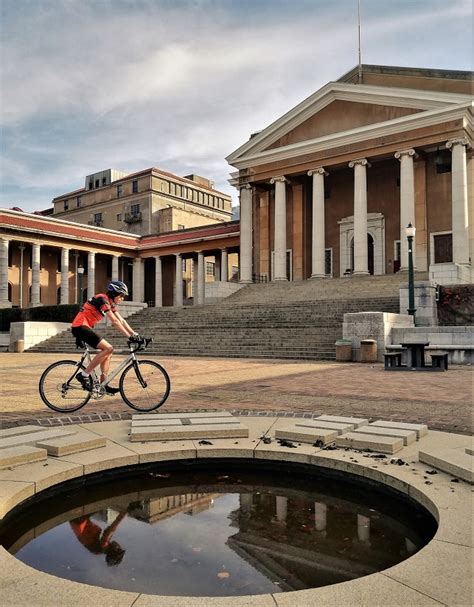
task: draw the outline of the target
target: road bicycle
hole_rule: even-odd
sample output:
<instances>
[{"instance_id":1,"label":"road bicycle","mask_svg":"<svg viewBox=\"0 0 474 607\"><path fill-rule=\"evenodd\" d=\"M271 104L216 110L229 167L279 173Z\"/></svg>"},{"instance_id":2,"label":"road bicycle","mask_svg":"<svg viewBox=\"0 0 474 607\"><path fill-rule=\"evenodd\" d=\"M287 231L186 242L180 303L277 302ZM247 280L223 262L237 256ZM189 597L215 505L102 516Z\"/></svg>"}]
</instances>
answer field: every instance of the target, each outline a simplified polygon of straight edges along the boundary
<instances>
[{"instance_id":1,"label":"road bicycle","mask_svg":"<svg viewBox=\"0 0 474 607\"><path fill-rule=\"evenodd\" d=\"M150 360L137 359L136 353L145 350L153 339L141 338L139 342L128 340L129 353L125 360L112 370L105 381L101 383L95 369L91 374L92 385L90 390L85 389L76 377L77 373L85 368L90 363L92 350L89 346L80 340L76 340L77 347L85 349L79 361L67 360L58 361L49 366L43 373L39 382L39 392L44 403L52 410L63 413L71 413L83 407L91 399L100 400L106 393L105 388L120 372L119 387L120 395L127 405L138 411L147 412L157 409L163 405L169 396L171 384L168 374L160 364Z\"/></svg>"}]
</instances>

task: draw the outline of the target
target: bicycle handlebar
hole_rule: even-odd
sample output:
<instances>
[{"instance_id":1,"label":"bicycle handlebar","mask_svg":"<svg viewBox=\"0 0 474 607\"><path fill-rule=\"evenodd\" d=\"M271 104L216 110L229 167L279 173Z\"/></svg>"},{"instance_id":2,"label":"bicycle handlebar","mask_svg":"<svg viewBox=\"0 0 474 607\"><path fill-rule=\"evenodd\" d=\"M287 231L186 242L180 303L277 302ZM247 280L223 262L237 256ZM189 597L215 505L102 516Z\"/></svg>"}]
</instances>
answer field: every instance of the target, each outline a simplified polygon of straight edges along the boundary
<instances>
[{"instance_id":1,"label":"bicycle handlebar","mask_svg":"<svg viewBox=\"0 0 474 607\"><path fill-rule=\"evenodd\" d=\"M131 352L135 352L139 351L144 350L149 346L149 344L153 342L153 338L142 338L141 337L139 341L132 340L134 339L128 338L127 343Z\"/></svg>"}]
</instances>

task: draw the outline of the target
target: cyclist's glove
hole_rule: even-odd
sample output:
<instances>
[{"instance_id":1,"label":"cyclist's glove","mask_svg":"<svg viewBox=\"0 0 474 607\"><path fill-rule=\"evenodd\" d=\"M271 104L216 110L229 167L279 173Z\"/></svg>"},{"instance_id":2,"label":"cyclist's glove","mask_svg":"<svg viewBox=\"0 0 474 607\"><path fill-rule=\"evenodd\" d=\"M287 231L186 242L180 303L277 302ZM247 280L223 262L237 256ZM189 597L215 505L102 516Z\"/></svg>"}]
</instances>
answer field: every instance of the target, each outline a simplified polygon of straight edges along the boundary
<instances>
[{"instance_id":1,"label":"cyclist's glove","mask_svg":"<svg viewBox=\"0 0 474 607\"><path fill-rule=\"evenodd\" d=\"M129 337L128 341L131 343L135 343L139 344L142 343L143 339L138 333L134 333L133 335Z\"/></svg>"}]
</instances>

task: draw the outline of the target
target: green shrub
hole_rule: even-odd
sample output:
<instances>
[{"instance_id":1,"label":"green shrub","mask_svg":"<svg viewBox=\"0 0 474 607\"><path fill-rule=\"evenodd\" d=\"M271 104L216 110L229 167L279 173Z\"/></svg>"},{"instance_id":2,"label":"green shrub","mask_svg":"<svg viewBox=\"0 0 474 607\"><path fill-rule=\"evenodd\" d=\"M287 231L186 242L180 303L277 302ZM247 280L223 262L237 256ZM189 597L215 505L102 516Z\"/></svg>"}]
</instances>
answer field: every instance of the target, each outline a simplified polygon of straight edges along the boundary
<instances>
[{"instance_id":1,"label":"green shrub","mask_svg":"<svg viewBox=\"0 0 474 607\"><path fill-rule=\"evenodd\" d=\"M47 322L71 322L79 310L80 306L73 304L64 305L42 306L31 308L13 308L0 310L0 331L9 331L11 322L24 322L28 321Z\"/></svg>"}]
</instances>

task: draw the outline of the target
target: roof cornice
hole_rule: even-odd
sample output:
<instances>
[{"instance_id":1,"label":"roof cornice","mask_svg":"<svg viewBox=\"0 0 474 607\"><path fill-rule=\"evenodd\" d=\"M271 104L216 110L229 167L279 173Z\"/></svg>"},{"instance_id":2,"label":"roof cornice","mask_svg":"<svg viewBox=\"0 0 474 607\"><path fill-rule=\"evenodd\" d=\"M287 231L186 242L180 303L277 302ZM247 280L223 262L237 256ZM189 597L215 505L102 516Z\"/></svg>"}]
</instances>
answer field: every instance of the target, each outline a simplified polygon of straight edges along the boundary
<instances>
[{"instance_id":1,"label":"roof cornice","mask_svg":"<svg viewBox=\"0 0 474 607\"><path fill-rule=\"evenodd\" d=\"M237 161L251 152L255 153L263 150L287 133L321 110L335 100L340 100L379 105L402 107L424 110L430 110L443 108L447 106L470 102L473 98L468 95L421 90L330 82L284 115L237 149L226 158L228 163L237 167Z\"/></svg>"},{"instance_id":2,"label":"roof cornice","mask_svg":"<svg viewBox=\"0 0 474 607\"><path fill-rule=\"evenodd\" d=\"M468 124L472 123L472 116L470 110L474 105L472 101L468 103L462 103L452 107L437 109L407 116L380 123L357 128L273 149L242 156L232 164L235 168L242 169L265 163L283 160L344 145L349 145L363 141L370 138L381 137L397 133L407 132L413 129L439 124L454 119L465 119Z\"/></svg>"}]
</instances>

